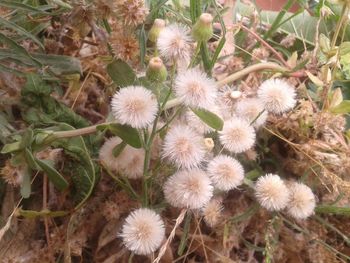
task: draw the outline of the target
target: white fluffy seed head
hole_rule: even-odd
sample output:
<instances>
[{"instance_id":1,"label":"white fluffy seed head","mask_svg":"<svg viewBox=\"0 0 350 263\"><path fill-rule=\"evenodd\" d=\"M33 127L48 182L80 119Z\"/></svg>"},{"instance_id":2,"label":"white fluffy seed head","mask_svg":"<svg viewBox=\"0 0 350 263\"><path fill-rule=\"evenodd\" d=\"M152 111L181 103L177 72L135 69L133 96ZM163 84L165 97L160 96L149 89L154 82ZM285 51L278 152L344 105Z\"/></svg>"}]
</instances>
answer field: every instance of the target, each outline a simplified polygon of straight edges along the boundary
<instances>
[{"instance_id":1,"label":"white fluffy seed head","mask_svg":"<svg viewBox=\"0 0 350 263\"><path fill-rule=\"evenodd\" d=\"M146 208L142 208L132 212L126 219L124 224L122 227L122 233L120 234L126 247L130 250L136 254L143 255L149 254L153 252L159 248L164 238L165 234L165 229L164 224L160 216L152 210Z\"/></svg>"},{"instance_id":2,"label":"white fluffy seed head","mask_svg":"<svg viewBox=\"0 0 350 263\"><path fill-rule=\"evenodd\" d=\"M203 216L205 222L208 226L213 227L215 226L221 221L222 217L222 212L223 208L222 203L222 198L212 198L201 210L201 212Z\"/></svg>"},{"instance_id":3,"label":"white fluffy seed head","mask_svg":"<svg viewBox=\"0 0 350 263\"><path fill-rule=\"evenodd\" d=\"M166 135L164 139L163 147L162 156L167 159L175 165L180 168L190 168L199 166L202 161L204 157L206 152L204 144L203 138L194 131L190 127L182 125L178 125L171 128Z\"/></svg>"},{"instance_id":4,"label":"white fluffy seed head","mask_svg":"<svg viewBox=\"0 0 350 263\"><path fill-rule=\"evenodd\" d=\"M223 155L218 155L212 160L208 163L207 172L215 188L223 191L227 191L237 187L242 184L244 177L244 170L242 165L238 161L233 158L229 156Z\"/></svg>"},{"instance_id":5,"label":"white fluffy seed head","mask_svg":"<svg viewBox=\"0 0 350 263\"><path fill-rule=\"evenodd\" d=\"M236 103L235 108L235 112L237 116L246 120L250 123L254 121L253 125L256 129L257 128L261 126L266 122L268 114L267 113L264 108L264 106L260 100L256 98L248 98L240 100Z\"/></svg>"},{"instance_id":6,"label":"white fluffy seed head","mask_svg":"<svg viewBox=\"0 0 350 263\"><path fill-rule=\"evenodd\" d=\"M183 208L198 209L204 206L208 203L211 198L213 194L213 187L209 178L204 171L196 168L188 170L181 170L176 173L169 178L168 178L163 187L165 198L168 203L175 207Z\"/></svg>"},{"instance_id":7,"label":"white fluffy seed head","mask_svg":"<svg viewBox=\"0 0 350 263\"><path fill-rule=\"evenodd\" d=\"M177 24L172 24L165 27L159 34L157 41L157 46L162 57L169 61L189 61L190 57L191 47L191 42L190 31L185 27L181 25Z\"/></svg>"},{"instance_id":8,"label":"white fluffy seed head","mask_svg":"<svg viewBox=\"0 0 350 263\"><path fill-rule=\"evenodd\" d=\"M264 81L258 89L257 93L259 97L264 105L265 109L271 113L280 114L292 109L296 103L296 92L294 87L285 81L281 79L270 79L265 81Z\"/></svg>"},{"instance_id":9,"label":"white fluffy seed head","mask_svg":"<svg viewBox=\"0 0 350 263\"><path fill-rule=\"evenodd\" d=\"M260 205L268 210L273 211L278 211L284 209L287 205L289 201L289 191L285 184L279 176L274 174L267 174L264 176L260 176L255 185L255 195Z\"/></svg>"},{"instance_id":10,"label":"white fluffy seed head","mask_svg":"<svg viewBox=\"0 0 350 263\"><path fill-rule=\"evenodd\" d=\"M143 173L143 166L145 155L144 149L137 149L127 145L125 147L119 155L115 157L113 154L113 149L123 141L120 138L115 136L107 140L101 148L99 154L100 161L110 170L114 172L117 172L131 179L136 179L142 177Z\"/></svg>"},{"instance_id":11,"label":"white fluffy seed head","mask_svg":"<svg viewBox=\"0 0 350 263\"><path fill-rule=\"evenodd\" d=\"M290 200L287 209L288 214L297 219L305 219L313 214L316 203L315 196L310 188L306 185L302 183L299 183L295 182L290 185L289 184L290 196Z\"/></svg>"},{"instance_id":12,"label":"white fluffy seed head","mask_svg":"<svg viewBox=\"0 0 350 263\"><path fill-rule=\"evenodd\" d=\"M113 153L113 149L119 144L121 143L121 139L118 137L112 137L105 141L105 142L100 149L99 154L99 158L101 162L106 168L112 171L114 171L118 170L118 168L116 164L116 161L117 157L114 157Z\"/></svg>"},{"instance_id":13,"label":"white fluffy seed head","mask_svg":"<svg viewBox=\"0 0 350 263\"><path fill-rule=\"evenodd\" d=\"M255 131L253 127L246 120L238 118L231 118L230 120L224 123L223 129L220 133L220 140L224 147L228 150L234 153L240 153L245 151L249 149L254 145L256 137Z\"/></svg>"},{"instance_id":14,"label":"white fluffy seed head","mask_svg":"<svg viewBox=\"0 0 350 263\"><path fill-rule=\"evenodd\" d=\"M152 92L141 86L127 86L129 87L122 88L114 95L111 102L112 112L116 120L123 124L127 124L135 128L145 128L151 124L154 120L158 110L157 102L156 98Z\"/></svg>"},{"instance_id":15,"label":"white fluffy seed head","mask_svg":"<svg viewBox=\"0 0 350 263\"><path fill-rule=\"evenodd\" d=\"M198 69L193 68L183 72L180 72L176 78L174 90L177 97L187 106L197 108L203 108L207 109L211 108L215 101L217 88L214 80L207 77L205 73L204 73Z\"/></svg>"}]
</instances>

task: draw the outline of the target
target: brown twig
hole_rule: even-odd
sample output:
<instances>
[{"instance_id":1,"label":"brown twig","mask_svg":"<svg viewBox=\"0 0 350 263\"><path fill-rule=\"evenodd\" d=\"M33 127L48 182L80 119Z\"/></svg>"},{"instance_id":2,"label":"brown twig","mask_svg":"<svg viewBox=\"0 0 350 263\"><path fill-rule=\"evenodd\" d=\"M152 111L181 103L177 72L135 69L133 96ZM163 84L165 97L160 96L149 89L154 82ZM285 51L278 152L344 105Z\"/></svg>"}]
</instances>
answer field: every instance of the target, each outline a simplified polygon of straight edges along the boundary
<instances>
[{"instance_id":1,"label":"brown twig","mask_svg":"<svg viewBox=\"0 0 350 263\"><path fill-rule=\"evenodd\" d=\"M44 216L45 235L46 237L47 245L50 258L51 258L52 254L52 252L50 240L49 226L48 217L46 216ZM43 210L47 209L47 193L48 183L48 179L46 174L44 174L43 179Z\"/></svg>"},{"instance_id":2,"label":"brown twig","mask_svg":"<svg viewBox=\"0 0 350 263\"><path fill-rule=\"evenodd\" d=\"M260 41L263 45L267 48L280 60L283 65L289 69L290 69L290 67L286 61L284 59L280 53L279 53L269 44L256 33L247 27L242 24L239 26L245 31L249 33L256 38L256 40Z\"/></svg>"},{"instance_id":3,"label":"brown twig","mask_svg":"<svg viewBox=\"0 0 350 263\"><path fill-rule=\"evenodd\" d=\"M176 232L176 230L178 227L182 222L183 221L187 211L187 209L183 209L180 214L177 218L174 226L166 241L162 246L159 251L157 258L152 262L154 263L158 263L165 253L167 248L170 244L174 237Z\"/></svg>"}]
</instances>

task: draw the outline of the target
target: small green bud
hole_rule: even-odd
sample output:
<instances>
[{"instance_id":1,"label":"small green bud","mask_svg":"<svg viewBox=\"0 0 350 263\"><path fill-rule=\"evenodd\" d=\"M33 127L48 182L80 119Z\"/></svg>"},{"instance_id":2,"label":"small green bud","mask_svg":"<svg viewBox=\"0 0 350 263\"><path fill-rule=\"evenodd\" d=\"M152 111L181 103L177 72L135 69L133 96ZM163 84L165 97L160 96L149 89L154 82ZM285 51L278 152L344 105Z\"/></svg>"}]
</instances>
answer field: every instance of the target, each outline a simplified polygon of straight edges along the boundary
<instances>
[{"instance_id":1,"label":"small green bud","mask_svg":"<svg viewBox=\"0 0 350 263\"><path fill-rule=\"evenodd\" d=\"M155 20L152 27L149 32L148 37L149 40L155 43L156 43L158 38L159 34L161 31L165 26L165 21L162 19L155 19Z\"/></svg>"},{"instance_id":2,"label":"small green bud","mask_svg":"<svg viewBox=\"0 0 350 263\"><path fill-rule=\"evenodd\" d=\"M192 35L195 40L199 42L205 42L209 40L212 37L213 33L213 29L212 24L213 18L211 14L207 13L203 13L194 25L192 29Z\"/></svg>"},{"instance_id":3,"label":"small green bud","mask_svg":"<svg viewBox=\"0 0 350 263\"><path fill-rule=\"evenodd\" d=\"M152 57L150 61L147 68L146 72L146 76L150 81L155 82L162 82L166 80L167 76L167 71L162 61L159 57Z\"/></svg>"}]
</instances>

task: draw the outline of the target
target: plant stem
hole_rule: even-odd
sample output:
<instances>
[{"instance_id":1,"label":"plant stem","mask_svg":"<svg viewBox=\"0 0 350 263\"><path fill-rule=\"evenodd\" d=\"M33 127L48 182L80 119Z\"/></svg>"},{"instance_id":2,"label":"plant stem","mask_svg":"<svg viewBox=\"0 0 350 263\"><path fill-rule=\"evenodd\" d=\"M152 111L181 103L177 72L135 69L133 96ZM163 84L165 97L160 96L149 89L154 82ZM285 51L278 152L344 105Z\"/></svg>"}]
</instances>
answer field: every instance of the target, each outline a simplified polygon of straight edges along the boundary
<instances>
[{"instance_id":1,"label":"plant stem","mask_svg":"<svg viewBox=\"0 0 350 263\"><path fill-rule=\"evenodd\" d=\"M272 46L263 39L256 33L247 27L242 24L239 26L245 31L249 33L255 37L253 38L255 38L259 41L267 48L283 63L285 67L290 68L290 67L286 61L284 59L281 54L276 51Z\"/></svg>"},{"instance_id":2,"label":"plant stem","mask_svg":"<svg viewBox=\"0 0 350 263\"><path fill-rule=\"evenodd\" d=\"M347 13L347 3L345 0L344 2L341 13L340 18L338 21L335 32L332 39L331 44L331 49L334 49L340 31Z\"/></svg>"},{"instance_id":3,"label":"plant stem","mask_svg":"<svg viewBox=\"0 0 350 263\"><path fill-rule=\"evenodd\" d=\"M333 214L346 216L350 216L350 208L348 207L340 207L329 205L320 205L315 208L315 212L321 214Z\"/></svg>"},{"instance_id":4,"label":"plant stem","mask_svg":"<svg viewBox=\"0 0 350 263\"><path fill-rule=\"evenodd\" d=\"M227 84L235 81L252 72L267 69L283 72L287 72L289 70L288 69L279 65L275 63L269 62L262 62L264 63L260 63L252 65L232 74L224 79L221 80L217 83L219 87L221 87ZM170 100L169 103L171 102Z\"/></svg>"},{"instance_id":5,"label":"plant stem","mask_svg":"<svg viewBox=\"0 0 350 263\"><path fill-rule=\"evenodd\" d=\"M195 62L200 51L201 45L202 42L197 42L197 46L196 47L195 52L191 61L188 67L188 68L192 68Z\"/></svg>"},{"instance_id":6,"label":"plant stem","mask_svg":"<svg viewBox=\"0 0 350 263\"><path fill-rule=\"evenodd\" d=\"M97 126L101 125L102 124L98 124L96 125L90 126L78 129L66 131L58 131L53 133L53 134L55 137L56 138L68 138L73 137L90 134L96 132L97 130ZM102 123L105 124L109 124L107 123Z\"/></svg>"}]
</instances>

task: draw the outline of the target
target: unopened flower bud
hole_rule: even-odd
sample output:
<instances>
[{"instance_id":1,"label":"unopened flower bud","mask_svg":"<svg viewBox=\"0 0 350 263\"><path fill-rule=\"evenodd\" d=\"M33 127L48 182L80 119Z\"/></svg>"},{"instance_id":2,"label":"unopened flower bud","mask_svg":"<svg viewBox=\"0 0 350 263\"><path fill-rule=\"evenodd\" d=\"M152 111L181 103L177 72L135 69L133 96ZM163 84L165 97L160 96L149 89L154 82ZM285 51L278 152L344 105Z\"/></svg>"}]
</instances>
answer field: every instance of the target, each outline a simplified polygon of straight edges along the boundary
<instances>
[{"instance_id":1,"label":"unopened flower bud","mask_svg":"<svg viewBox=\"0 0 350 263\"><path fill-rule=\"evenodd\" d=\"M167 71L162 61L159 57L152 57L150 61L146 71L146 76L150 81L155 82L162 82L166 80L167 76Z\"/></svg>"},{"instance_id":2,"label":"unopened flower bud","mask_svg":"<svg viewBox=\"0 0 350 263\"><path fill-rule=\"evenodd\" d=\"M196 41L201 42L205 42L209 40L212 36L213 34L213 29L212 24L213 18L211 14L207 13L203 13L199 18L193 27L192 32L193 37Z\"/></svg>"},{"instance_id":3,"label":"unopened flower bud","mask_svg":"<svg viewBox=\"0 0 350 263\"><path fill-rule=\"evenodd\" d=\"M155 19L155 20L152 27L149 32L148 37L149 40L155 43L156 43L158 38L159 34L161 31L165 26L165 21L162 19Z\"/></svg>"}]
</instances>

